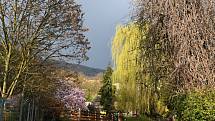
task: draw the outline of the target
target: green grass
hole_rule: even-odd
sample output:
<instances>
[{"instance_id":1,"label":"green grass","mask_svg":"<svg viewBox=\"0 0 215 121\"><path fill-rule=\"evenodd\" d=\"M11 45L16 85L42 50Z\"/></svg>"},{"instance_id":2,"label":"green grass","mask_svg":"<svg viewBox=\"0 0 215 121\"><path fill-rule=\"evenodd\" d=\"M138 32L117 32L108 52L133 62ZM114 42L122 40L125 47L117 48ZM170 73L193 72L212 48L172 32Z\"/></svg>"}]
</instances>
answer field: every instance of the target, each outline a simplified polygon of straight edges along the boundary
<instances>
[{"instance_id":1,"label":"green grass","mask_svg":"<svg viewBox=\"0 0 215 121\"><path fill-rule=\"evenodd\" d=\"M146 116L142 116L140 117L127 117L126 116L125 121L153 121L153 120Z\"/></svg>"}]
</instances>

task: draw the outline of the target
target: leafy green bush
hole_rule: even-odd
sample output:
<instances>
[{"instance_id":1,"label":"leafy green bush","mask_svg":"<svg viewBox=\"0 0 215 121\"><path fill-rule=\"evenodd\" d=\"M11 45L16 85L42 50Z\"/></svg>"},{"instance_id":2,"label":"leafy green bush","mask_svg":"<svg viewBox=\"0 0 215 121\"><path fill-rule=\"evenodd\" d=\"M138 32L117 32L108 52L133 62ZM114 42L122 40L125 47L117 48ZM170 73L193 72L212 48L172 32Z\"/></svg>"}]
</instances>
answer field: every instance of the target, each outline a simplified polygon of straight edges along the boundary
<instances>
[{"instance_id":1,"label":"leafy green bush","mask_svg":"<svg viewBox=\"0 0 215 121\"><path fill-rule=\"evenodd\" d=\"M193 91L186 94L181 95L174 98L173 103L174 109L176 112L177 117L179 121L215 121L215 91L213 90L202 90L200 91Z\"/></svg>"}]
</instances>

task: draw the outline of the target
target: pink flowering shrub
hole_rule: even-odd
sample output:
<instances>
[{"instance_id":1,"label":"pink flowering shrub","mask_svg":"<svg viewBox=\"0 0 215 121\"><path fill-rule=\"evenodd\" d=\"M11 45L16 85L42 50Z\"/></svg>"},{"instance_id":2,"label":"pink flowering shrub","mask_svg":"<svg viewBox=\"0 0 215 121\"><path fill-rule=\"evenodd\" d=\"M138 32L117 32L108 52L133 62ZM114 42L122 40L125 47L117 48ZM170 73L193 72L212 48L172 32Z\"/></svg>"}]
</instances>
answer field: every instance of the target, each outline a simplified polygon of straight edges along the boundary
<instances>
[{"instance_id":1,"label":"pink flowering shrub","mask_svg":"<svg viewBox=\"0 0 215 121\"><path fill-rule=\"evenodd\" d=\"M64 105L66 109L70 109L71 110L76 111L80 108L81 110L85 110L86 109L84 93L80 88L74 87L70 84L72 83L68 83L68 81L61 80L60 83L60 87L57 91L56 94L56 98Z\"/></svg>"}]
</instances>

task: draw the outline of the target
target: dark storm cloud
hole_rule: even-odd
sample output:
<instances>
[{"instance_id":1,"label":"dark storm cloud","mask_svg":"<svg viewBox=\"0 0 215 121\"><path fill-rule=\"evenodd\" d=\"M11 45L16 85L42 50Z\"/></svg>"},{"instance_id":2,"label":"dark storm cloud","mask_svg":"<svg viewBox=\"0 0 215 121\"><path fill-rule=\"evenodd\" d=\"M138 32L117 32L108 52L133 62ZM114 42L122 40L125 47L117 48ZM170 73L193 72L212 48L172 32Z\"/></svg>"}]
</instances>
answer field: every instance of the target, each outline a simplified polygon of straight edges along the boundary
<instances>
[{"instance_id":1,"label":"dark storm cloud","mask_svg":"<svg viewBox=\"0 0 215 121\"><path fill-rule=\"evenodd\" d=\"M92 48L89 52L88 55L91 59L89 61L84 63L84 65L91 66L91 67L104 68L111 62L111 50L110 52L111 45L111 41L114 35L115 31L115 26L120 23L125 23L129 15L129 8L130 4L129 0L78 0L78 2L84 7L82 7L85 13L85 23L87 27L89 27L90 31L86 34L91 42Z\"/></svg>"}]
</instances>

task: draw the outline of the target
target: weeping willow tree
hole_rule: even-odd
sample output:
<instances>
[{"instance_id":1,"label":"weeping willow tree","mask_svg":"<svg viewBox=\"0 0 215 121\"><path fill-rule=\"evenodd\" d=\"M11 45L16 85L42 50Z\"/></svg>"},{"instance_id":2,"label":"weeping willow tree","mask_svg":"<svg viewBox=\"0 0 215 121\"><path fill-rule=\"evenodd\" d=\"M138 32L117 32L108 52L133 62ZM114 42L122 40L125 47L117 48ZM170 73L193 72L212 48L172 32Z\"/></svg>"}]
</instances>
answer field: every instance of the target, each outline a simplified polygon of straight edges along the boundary
<instances>
[{"instance_id":1,"label":"weeping willow tree","mask_svg":"<svg viewBox=\"0 0 215 121\"><path fill-rule=\"evenodd\" d=\"M138 74L137 72L140 68L141 64L137 63L140 51L138 48L140 44L139 44L141 39L140 38L141 31L139 29L137 25L132 23L126 26L118 26L116 30L116 34L113 40L112 45L112 54L115 66L115 69L113 73L113 77L114 83L119 83L119 87L117 99L117 105L119 109L124 110L136 110L136 107L138 107L138 103L137 84L137 80Z\"/></svg>"},{"instance_id":2,"label":"weeping willow tree","mask_svg":"<svg viewBox=\"0 0 215 121\"><path fill-rule=\"evenodd\" d=\"M204 87L209 86L213 88L215 87L215 65L215 58L214 54L215 50L215 27L214 29L215 21L215 4L214 0L136 0L138 12L137 18L140 22L148 21L150 24L150 47L152 47L159 43L161 48L159 52L165 53L171 58L165 59L166 63L172 64L172 73L167 73L171 86L178 91L183 91L195 89L200 89ZM166 64L162 64L167 70ZM160 72L155 74L160 76ZM155 57L157 55L151 55Z\"/></svg>"},{"instance_id":3,"label":"weeping willow tree","mask_svg":"<svg viewBox=\"0 0 215 121\"><path fill-rule=\"evenodd\" d=\"M119 88L117 92L117 108L121 110L130 111L137 111L141 113L150 113L153 108L157 107L157 101L154 100L155 96L153 77L149 72L151 67L149 64L150 58L147 57L146 51L143 47L147 41L148 24L145 23L143 28L138 25L140 24L135 23L131 23L124 26L118 26L116 30L116 34L113 40L112 45L112 54L115 67L113 74L113 79L114 83L119 83Z\"/></svg>"}]
</instances>

